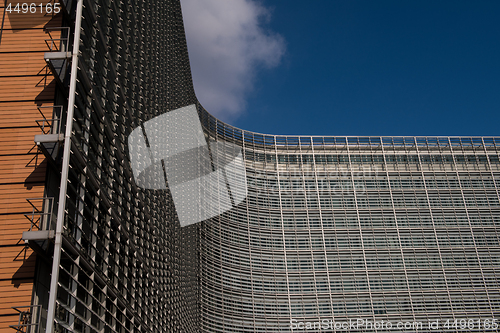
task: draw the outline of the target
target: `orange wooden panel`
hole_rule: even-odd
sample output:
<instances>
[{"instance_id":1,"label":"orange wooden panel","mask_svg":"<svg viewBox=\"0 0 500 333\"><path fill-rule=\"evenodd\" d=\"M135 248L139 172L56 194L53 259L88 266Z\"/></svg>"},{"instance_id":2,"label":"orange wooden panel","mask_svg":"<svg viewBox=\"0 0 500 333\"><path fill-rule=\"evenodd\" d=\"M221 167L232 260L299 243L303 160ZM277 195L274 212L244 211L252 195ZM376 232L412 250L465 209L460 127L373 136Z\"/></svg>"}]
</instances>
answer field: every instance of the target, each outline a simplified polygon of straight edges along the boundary
<instances>
[{"instance_id":1,"label":"orange wooden panel","mask_svg":"<svg viewBox=\"0 0 500 333\"><path fill-rule=\"evenodd\" d=\"M24 174L28 175L32 173L43 164L43 162L45 159L44 155L32 153L33 154L11 155L6 155L0 156L0 169L2 173L7 173L4 175L17 174ZM11 178L9 182L14 182Z\"/></svg>"},{"instance_id":2,"label":"orange wooden panel","mask_svg":"<svg viewBox=\"0 0 500 333\"><path fill-rule=\"evenodd\" d=\"M43 183L29 187L24 184L12 184L0 185L0 214L4 214L23 213L31 212L32 208L26 201L27 198L39 198L43 197L44 191L44 184ZM0 216L1 219L5 218L5 216Z\"/></svg>"},{"instance_id":3,"label":"orange wooden panel","mask_svg":"<svg viewBox=\"0 0 500 333\"><path fill-rule=\"evenodd\" d=\"M40 186L33 187L32 190L26 193L10 193L10 198L8 193L0 195L0 205L4 205L0 208L0 214L10 214L23 213L23 214L31 212L31 207L27 206L26 198L38 197L42 197L43 193L43 184L40 184ZM35 188L38 191L34 191Z\"/></svg>"},{"instance_id":4,"label":"orange wooden panel","mask_svg":"<svg viewBox=\"0 0 500 333\"><path fill-rule=\"evenodd\" d=\"M4 316L0 316L0 333L16 333L13 329L8 326L12 325L16 325L18 322L18 314L12 309L13 312L12 315Z\"/></svg>"},{"instance_id":5,"label":"orange wooden panel","mask_svg":"<svg viewBox=\"0 0 500 333\"><path fill-rule=\"evenodd\" d=\"M15 280L20 279L28 279L33 278L36 259L36 256L30 248L25 246L7 246L2 248L0 255L0 279L11 279Z\"/></svg>"},{"instance_id":6,"label":"orange wooden panel","mask_svg":"<svg viewBox=\"0 0 500 333\"><path fill-rule=\"evenodd\" d=\"M30 305L31 298L30 296L26 296L24 297L16 297L8 299L5 299L5 304L4 304L0 306L0 316L4 316L12 314L13 320L15 320L15 323L11 323L6 326L12 325L16 325L19 318L18 315L19 314L15 309L14 311L13 307L27 306ZM10 330L4 332L17 333L11 327ZM0 325L0 332L2 332L1 327ZM2 301L1 298L0 301Z\"/></svg>"},{"instance_id":7,"label":"orange wooden panel","mask_svg":"<svg viewBox=\"0 0 500 333\"><path fill-rule=\"evenodd\" d=\"M0 217L0 230L2 231L0 234L0 246L13 245L22 244L22 233L29 230L31 226L31 222L22 214L18 214L14 215L8 214L10 215L4 215Z\"/></svg>"},{"instance_id":8,"label":"orange wooden panel","mask_svg":"<svg viewBox=\"0 0 500 333\"><path fill-rule=\"evenodd\" d=\"M52 104L48 102L38 103L35 104L31 101L14 101L10 102L5 102L0 104L0 114L6 112L19 109L20 110L27 110L25 111L31 110L34 108L35 113L38 114L38 110L36 110L37 105L38 106L51 106ZM50 114L46 109L42 108L42 112L46 115Z\"/></svg>"},{"instance_id":9,"label":"orange wooden panel","mask_svg":"<svg viewBox=\"0 0 500 333\"><path fill-rule=\"evenodd\" d=\"M21 217L25 214L31 214L33 210L33 205L39 212L43 205L43 200L41 200L43 192L43 183L38 186L33 186L31 190L27 190L25 184L7 184L3 185L0 185L0 203L6 207L0 207L1 214L0 215L0 226L7 226L13 224L27 224L24 226L29 226L28 221ZM11 204L10 210L6 205Z\"/></svg>"},{"instance_id":10,"label":"orange wooden panel","mask_svg":"<svg viewBox=\"0 0 500 333\"><path fill-rule=\"evenodd\" d=\"M48 75L46 76L33 76L18 78L20 77L4 77L0 78L0 102L5 101L30 100L53 100L55 92L55 81L52 75Z\"/></svg>"},{"instance_id":11,"label":"orange wooden panel","mask_svg":"<svg viewBox=\"0 0 500 333\"><path fill-rule=\"evenodd\" d=\"M24 228L28 226L30 222L25 218L23 214L29 210L30 212L31 210L31 206L27 201L26 204L26 209L24 209L24 212L20 212L17 214L0 215L0 228L10 228L14 226L21 226ZM41 208L42 204L41 201L39 202L34 203L35 207L40 208Z\"/></svg>"},{"instance_id":12,"label":"orange wooden panel","mask_svg":"<svg viewBox=\"0 0 500 333\"><path fill-rule=\"evenodd\" d=\"M13 156L9 155L5 156L0 156L0 183L16 183L23 182L27 183L42 182L45 180L46 164L44 155L41 154L37 155L23 155ZM26 191L26 185L24 191Z\"/></svg>"},{"instance_id":13,"label":"orange wooden panel","mask_svg":"<svg viewBox=\"0 0 500 333\"><path fill-rule=\"evenodd\" d=\"M46 39L50 39L50 36L42 29L34 29L12 30L5 30L4 28L2 35L2 40L0 46L0 52L31 52L36 51L40 52L45 52L50 51L45 41ZM51 35L54 37L54 34Z\"/></svg>"},{"instance_id":14,"label":"orange wooden panel","mask_svg":"<svg viewBox=\"0 0 500 333\"><path fill-rule=\"evenodd\" d=\"M20 136L26 134L31 134L35 135L40 131L37 126L35 121L34 120L34 125L30 124L23 124L26 126L21 126L24 128L11 128L5 127L0 129L4 135L9 136ZM13 115L10 116L14 118L17 116L13 114ZM38 119L42 118L40 115ZM11 119L14 120L16 119Z\"/></svg>"},{"instance_id":15,"label":"orange wooden panel","mask_svg":"<svg viewBox=\"0 0 500 333\"><path fill-rule=\"evenodd\" d=\"M43 194L43 184L40 184L40 186L33 186L31 190L23 192L8 192L8 191L0 193L0 205L4 206L0 208L0 214L6 214L25 213L31 211L31 207L26 205L26 199L33 198L41 198ZM8 184L11 185L25 186L25 184ZM1 185L2 188L8 185Z\"/></svg>"},{"instance_id":16,"label":"orange wooden panel","mask_svg":"<svg viewBox=\"0 0 500 333\"><path fill-rule=\"evenodd\" d=\"M13 316L10 320L18 320L18 312L11 308L13 307L24 306L30 305L32 295L33 283L33 279L18 279L14 280L10 280L0 281L0 317L12 314ZM0 323L0 333L2 326Z\"/></svg>"},{"instance_id":17,"label":"orange wooden panel","mask_svg":"<svg viewBox=\"0 0 500 333\"><path fill-rule=\"evenodd\" d=\"M12 281L0 281L0 315L12 314L17 313L11 308L14 306L18 306L29 305L31 300L33 283L32 285L32 279Z\"/></svg>"},{"instance_id":18,"label":"orange wooden panel","mask_svg":"<svg viewBox=\"0 0 500 333\"><path fill-rule=\"evenodd\" d=\"M27 284L22 283L16 288L13 287L13 283L12 282L7 280L8 281L2 280L4 281L0 281L0 298L4 293L11 292L14 290L14 289L21 293L25 295L31 295L31 288L28 283L25 283ZM24 281L29 282L29 280Z\"/></svg>"},{"instance_id":19,"label":"orange wooden panel","mask_svg":"<svg viewBox=\"0 0 500 333\"><path fill-rule=\"evenodd\" d=\"M14 201L18 200L15 198L21 198L25 195L27 199L28 198L40 197L36 195L42 192L38 189L36 184L13 183L11 184L0 184L0 196L5 200L9 200ZM8 213L14 213L18 211L12 211ZM25 210L23 209L18 212L24 212ZM1 212L4 213L6 212Z\"/></svg>"},{"instance_id":20,"label":"orange wooden panel","mask_svg":"<svg viewBox=\"0 0 500 333\"><path fill-rule=\"evenodd\" d=\"M16 232L13 230L8 230L0 236L0 245L5 246L9 246L23 244L24 242L22 239L22 235L24 231L28 231L30 229L23 229Z\"/></svg>"},{"instance_id":21,"label":"orange wooden panel","mask_svg":"<svg viewBox=\"0 0 500 333\"><path fill-rule=\"evenodd\" d=\"M24 154L29 154L31 160L31 158L39 153L39 156L43 161L44 157L39 151L34 140L34 135L30 136L32 140L23 140L8 142L8 139L4 140L0 140L0 144L5 144L5 147L0 148L0 155L7 155L20 154L24 152ZM5 181L0 180L0 184ZM14 136L13 140L17 139ZM0 179L2 178L0 173Z\"/></svg>"},{"instance_id":22,"label":"orange wooden panel","mask_svg":"<svg viewBox=\"0 0 500 333\"><path fill-rule=\"evenodd\" d=\"M8 128L0 129L0 155L13 154L36 154L38 151L35 146L34 137L38 134L42 134L42 130L38 127L32 127L30 128ZM2 163L3 158L0 158L0 163Z\"/></svg>"},{"instance_id":23,"label":"orange wooden panel","mask_svg":"<svg viewBox=\"0 0 500 333\"><path fill-rule=\"evenodd\" d=\"M16 53L0 53L0 76L32 75L36 75L41 72L44 73L44 68L46 67L46 63L44 59L44 52Z\"/></svg>"},{"instance_id":24,"label":"orange wooden panel","mask_svg":"<svg viewBox=\"0 0 500 333\"><path fill-rule=\"evenodd\" d=\"M0 299L0 316L12 315L12 321L16 320L15 323L10 323L6 326L17 324L19 318L18 315L20 313L13 309L13 307L27 306L30 305L31 297L32 296L28 296L20 297L16 295L12 298L5 298L5 300ZM12 328L10 330L4 332L16 333ZM0 333L2 331L0 325Z\"/></svg>"},{"instance_id":25,"label":"orange wooden panel","mask_svg":"<svg viewBox=\"0 0 500 333\"><path fill-rule=\"evenodd\" d=\"M24 216L23 212L31 212L31 207L25 198L43 197L46 162L43 154L36 155L37 149L30 150L34 147L34 135L42 133L34 120L43 118L37 109L37 105L51 105L54 98L55 88L55 81L44 61L44 52L50 51L45 41L51 38L44 28L61 26L61 15L29 14L6 13L0 47L0 163L0 204L0 332L14 331L7 326L17 323L17 313L10 307L30 305L36 257L32 250L24 246L22 239L22 232L28 230L32 224ZM52 109L44 109L47 118L52 118ZM52 37L59 38L60 31L52 31ZM3 17L4 9L0 7L0 17ZM36 1L36 4L49 2L45 1Z\"/></svg>"},{"instance_id":26,"label":"orange wooden panel","mask_svg":"<svg viewBox=\"0 0 500 333\"><path fill-rule=\"evenodd\" d=\"M53 103L49 102L41 103L37 104L33 101L29 101L27 102L10 102L0 103L0 127L21 127L30 126L37 127L36 120L44 119L40 112L42 112L48 120L52 118L52 107ZM36 107L41 106L40 111Z\"/></svg>"}]
</instances>

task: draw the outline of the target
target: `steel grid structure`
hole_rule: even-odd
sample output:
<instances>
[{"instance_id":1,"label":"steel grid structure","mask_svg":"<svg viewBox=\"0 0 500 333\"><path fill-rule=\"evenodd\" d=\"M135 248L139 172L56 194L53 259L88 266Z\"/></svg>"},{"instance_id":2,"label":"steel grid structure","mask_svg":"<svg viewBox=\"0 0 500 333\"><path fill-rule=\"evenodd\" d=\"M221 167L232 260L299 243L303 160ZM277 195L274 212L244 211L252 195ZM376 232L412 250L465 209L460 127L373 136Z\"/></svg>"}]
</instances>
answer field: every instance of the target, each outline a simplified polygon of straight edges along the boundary
<instances>
[{"instance_id":1,"label":"steel grid structure","mask_svg":"<svg viewBox=\"0 0 500 333\"><path fill-rule=\"evenodd\" d=\"M440 331L461 331L455 327L444 327L447 320L492 319L500 314L499 266L500 262L500 206L498 188L500 184L500 138L466 137L340 137L274 136L243 131L218 121L200 107L200 116L205 128L214 140L230 141L241 146L245 152L248 198L235 209L201 226L201 327L204 332L260 332L321 331L300 329L297 323L319 323L324 319L344 322L350 319L425 324L418 332L434 332L428 325L429 321L440 320ZM394 327L377 332L413 331Z\"/></svg>"},{"instance_id":2,"label":"steel grid structure","mask_svg":"<svg viewBox=\"0 0 500 333\"><path fill-rule=\"evenodd\" d=\"M50 163L45 190L47 197L54 197L57 217L45 224L49 229L49 245L32 240L29 244L39 252L32 305L40 308L40 323L36 331L59 332L195 332L198 325L198 290L197 267L198 231L196 226L180 229L170 195L167 191L142 190L134 182L127 149L127 138L133 128L164 112L196 101L192 85L179 1L151 1L72 0L60 1L63 29L70 34L64 41L66 50L74 50L69 54L45 53L45 59L52 68L60 68L62 60L70 70L59 73L55 97L61 116L61 133L66 133L61 151L45 156Z\"/></svg>"}]
</instances>

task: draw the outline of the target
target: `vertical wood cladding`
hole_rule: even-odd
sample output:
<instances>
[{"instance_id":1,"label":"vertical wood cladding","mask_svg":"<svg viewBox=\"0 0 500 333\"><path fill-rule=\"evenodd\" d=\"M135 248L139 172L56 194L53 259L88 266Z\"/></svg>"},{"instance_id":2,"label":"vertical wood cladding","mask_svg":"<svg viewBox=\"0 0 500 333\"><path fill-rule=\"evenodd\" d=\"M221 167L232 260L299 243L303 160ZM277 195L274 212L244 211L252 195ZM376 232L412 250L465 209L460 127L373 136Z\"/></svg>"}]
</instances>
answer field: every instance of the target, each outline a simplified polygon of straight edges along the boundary
<instances>
[{"instance_id":1,"label":"vertical wood cladding","mask_svg":"<svg viewBox=\"0 0 500 333\"><path fill-rule=\"evenodd\" d=\"M5 2L1 0L0 20L4 20L0 43L0 332L12 331L9 326L18 322L18 315L13 306L30 306L35 268L35 255L31 249L26 247L22 239L22 232L29 230L31 222L23 215L32 211L27 198L39 198L43 196L46 170L46 162L44 156L38 149L33 140L35 135L42 133L35 120L43 118L37 107L50 106L54 104L55 80L44 60L44 52L49 51L45 41L49 38L44 29L60 25L60 17L43 14L4 13ZM44 117L52 118L51 108L48 110Z\"/></svg>"}]
</instances>

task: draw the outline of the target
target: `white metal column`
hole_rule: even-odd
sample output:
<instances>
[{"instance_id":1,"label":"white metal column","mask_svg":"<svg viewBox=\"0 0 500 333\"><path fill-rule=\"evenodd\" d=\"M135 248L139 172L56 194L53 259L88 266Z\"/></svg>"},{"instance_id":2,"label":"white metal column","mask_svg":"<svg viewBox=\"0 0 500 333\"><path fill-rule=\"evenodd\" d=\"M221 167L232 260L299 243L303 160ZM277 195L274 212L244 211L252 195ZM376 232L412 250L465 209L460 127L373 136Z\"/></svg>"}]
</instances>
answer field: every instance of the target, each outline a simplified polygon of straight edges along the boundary
<instances>
[{"instance_id":1,"label":"white metal column","mask_svg":"<svg viewBox=\"0 0 500 333\"><path fill-rule=\"evenodd\" d=\"M73 122L73 118L75 103L75 97L78 67L78 57L80 42L81 24L82 18L83 0L78 0L76 12L75 27L73 44L72 59L67 116L65 136L60 187L58 207L55 235L55 240L52 269L47 316L46 333L54 333L54 325L57 291L62 242L62 235L64 219L65 205L68 177L70 155L71 141L71 137Z\"/></svg>"}]
</instances>

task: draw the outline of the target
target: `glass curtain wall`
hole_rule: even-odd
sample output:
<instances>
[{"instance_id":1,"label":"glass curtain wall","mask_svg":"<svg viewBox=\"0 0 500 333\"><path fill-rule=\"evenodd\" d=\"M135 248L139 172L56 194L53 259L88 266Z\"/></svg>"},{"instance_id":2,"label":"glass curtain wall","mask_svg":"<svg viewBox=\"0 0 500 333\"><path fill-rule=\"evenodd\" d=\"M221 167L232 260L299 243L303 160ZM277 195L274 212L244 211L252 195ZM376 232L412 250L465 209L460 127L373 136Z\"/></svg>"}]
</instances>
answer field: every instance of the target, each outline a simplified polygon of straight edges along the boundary
<instances>
[{"instance_id":1,"label":"glass curtain wall","mask_svg":"<svg viewBox=\"0 0 500 333\"><path fill-rule=\"evenodd\" d=\"M128 157L127 137L133 129L150 119L171 109L194 103L195 97L191 84L191 77L179 1L83 0L83 7L74 114L71 138L71 149L63 228L63 242L58 280L56 308L56 332L196 332L198 323L198 293L197 264L198 232L195 226L181 229L176 217L171 198L167 191L143 190L135 185ZM65 1L63 9L71 29L70 41L73 41L77 1ZM59 160L53 168L58 171Z\"/></svg>"},{"instance_id":2,"label":"glass curtain wall","mask_svg":"<svg viewBox=\"0 0 500 333\"><path fill-rule=\"evenodd\" d=\"M432 332L427 323L439 319L442 332L447 320L475 319L490 320L500 313L499 277L500 249L499 245L500 209L498 189L500 183L499 138L397 137L302 137L262 135L227 126L201 109L200 114L207 132L216 140L232 141L242 146L245 154L248 191L248 198L235 209L201 225L201 322L203 332L270 332L311 331L297 325L328 320L339 322L361 320L426 324L419 332ZM397 327L377 331L394 331Z\"/></svg>"}]
</instances>

